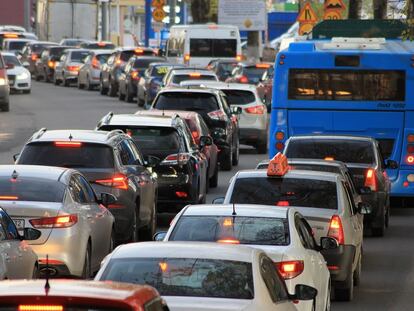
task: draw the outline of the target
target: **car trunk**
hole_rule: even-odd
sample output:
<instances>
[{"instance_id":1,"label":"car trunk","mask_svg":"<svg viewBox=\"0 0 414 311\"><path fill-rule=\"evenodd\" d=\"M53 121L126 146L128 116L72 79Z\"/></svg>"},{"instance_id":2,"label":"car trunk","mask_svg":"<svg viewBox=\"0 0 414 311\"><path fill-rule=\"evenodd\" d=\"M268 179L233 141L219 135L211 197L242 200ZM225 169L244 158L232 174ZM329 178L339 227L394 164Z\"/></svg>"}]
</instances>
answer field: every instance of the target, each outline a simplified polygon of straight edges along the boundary
<instances>
[{"instance_id":1,"label":"car trunk","mask_svg":"<svg viewBox=\"0 0 414 311\"><path fill-rule=\"evenodd\" d=\"M28 222L32 219L35 219L49 217L56 217L62 207L62 203L42 202L8 201L2 201L1 205L15 222L16 224L24 222L23 228L30 228L34 227ZM46 243L52 231L52 228L48 229L38 229L43 233L38 240L29 241L29 244L34 245L40 245ZM21 232L23 230L18 230Z\"/></svg>"},{"instance_id":2,"label":"car trunk","mask_svg":"<svg viewBox=\"0 0 414 311\"><path fill-rule=\"evenodd\" d=\"M208 311L212 310L217 311L237 311L248 310L247 308L252 304L252 300L244 299L246 300L238 299L212 298L198 297L190 297L168 296L163 296L171 310L189 311L193 311L196 303L198 311Z\"/></svg>"},{"instance_id":3,"label":"car trunk","mask_svg":"<svg viewBox=\"0 0 414 311\"><path fill-rule=\"evenodd\" d=\"M338 214L338 210L334 209L315 208L303 207L295 207L295 209L299 211L305 218L308 222L312 228L314 233L314 237L319 245L320 238L327 236L331 219L333 215Z\"/></svg>"}]
</instances>

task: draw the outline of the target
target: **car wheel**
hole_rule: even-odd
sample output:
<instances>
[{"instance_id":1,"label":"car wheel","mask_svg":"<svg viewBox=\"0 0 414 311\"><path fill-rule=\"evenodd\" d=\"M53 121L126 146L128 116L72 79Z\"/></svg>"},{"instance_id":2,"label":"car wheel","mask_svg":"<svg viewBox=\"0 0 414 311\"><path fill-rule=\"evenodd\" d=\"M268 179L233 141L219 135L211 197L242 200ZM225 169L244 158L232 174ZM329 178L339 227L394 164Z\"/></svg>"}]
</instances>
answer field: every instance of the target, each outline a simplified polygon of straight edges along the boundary
<instances>
[{"instance_id":1,"label":"car wheel","mask_svg":"<svg viewBox=\"0 0 414 311\"><path fill-rule=\"evenodd\" d=\"M216 188L218 185L218 173L219 175L218 163L216 163L215 171L213 176L210 178L209 182L209 186L213 188Z\"/></svg>"},{"instance_id":2,"label":"car wheel","mask_svg":"<svg viewBox=\"0 0 414 311\"><path fill-rule=\"evenodd\" d=\"M381 220L380 221L381 225L377 227L375 227L371 225L371 230L372 236L377 237L383 237L385 233L385 222L386 224L385 216L385 212L384 210L381 216Z\"/></svg>"},{"instance_id":3,"label":"car wheel","mask_svg":"<svg viewBox=\"0 0 414 311\"><path fill-rule=\"evenodd\" d=\"M107 88L105 88L103 83L102 76L100 79L99 90L101 95L106 95L107 93Z\"/></svg>"},{"instance_id":4,"label":"car wheel","mask_svg":"<svg viewBox=\"0 0 414 311\"><path fill-rule=\"evenodd\" d=\"M256 149L258 154L265 154L267 151L267 140L266 140L262 142L260 142L256 145Z\"/></svg>"},{"instance_id":5,"label":"car wheel","mask_svg":"<svg viewBox=\"0 0 414 311\"><path fill-rule=\"evenodd\" d=\"M82 274L82 278L85 279L90 279L91 275L92 275L91 270L91 247L89 241L88 243L85 255L84 265Z\"/></svg>"},{"instance_id":6,"label":"car wheel","mask_svg":"<svg viewBox=\"0 0 414 311\"><path fill-rule=\"evenodd\" d=\"M29 90L23 90L23 94L30 94L31 93L31 89L27 89Z\"/></svg>"},{"instance_id":7,"label":"car wheel","mask_svg":"<svg viewBox=\"0 0 414 311\"><path fill-rule=\"evenodd\" d=\"M157 228L157 205L155 201L154 200L153 207L153 212L151 218L150 224L144 229L140 232L141 236L141 239L144 241L152 241L154 235L155 235Z\"/></svg>"},{"instance_id":8,"label":"car wheel","mask_svg":"<svg viewBox=\"0 0 414 311\"><path fill-rule=\"evenodd\" d=\"M62 81L62 85L66 87L68 87L70 84L69 80L66 79L64 75L63 74Z\"/></svg>"},{"instance_id":9,"label":"car wheel","mask_svg":"<svg viewBox=\"0 0 414 311\"><path fill-rule=\"evenodd\" d=\"M84 85L80 82L79 78L77 84L78 89L83 89L84 87Z\"/></svg>"},{"instance_id":10,"label":"car wheel","mask_svg":"<svg viewBox=\"0 0 414 311\"><path fill-rule=\"evenodd\" d=\"M44 71L45 75L44 76L45 82L50 83L48 82L52 82L51 81L49 74L48 75L47 70Z\"/></svg>"},{"instance_id":11,"label":"car wheel","mask_svg":"<svg viewBox=\"0 0 414 311\"><path fill-rule=\"evenodd\" d=\"M239 140L237 137L236 145L233 151L232 161L232 165L235 166L237 166L239 162L240 148L239 150L240 145Z\"/></svg>"},{"instance_id":12,"label":"car wheel","mask_svg":"<svg viewBox=\"0 0 414 311\"><path fill-rule=\"evenodd\" d=\"M227 152L223 158L224 158L222 163L220 163L222 169L226 171L230 171L232 169L233 157L233 149L231 146L231 149Z\"/></svg>"},{"instance_id":13,"label":"car wheel","mask_svg":"<svg viewBox=\"0 0 414 311\"><path fill-rule=\"evenodd\" d=\"M133 217L133 222L131 235L130 242L138 242L139 238L137 217L137 213L135 209Z\"/></svg>"},{"instance_id":14,"label":"car wheel","mask_svg":"<svg viewBox=\"0 0 414 311\"><path fill-rule=\"evenodd\" d=\"M53 81L54 85L59 85L60 83L58 79L57 80L56 75L53 76Z\"/></svg>"},{"instance_id":15,"label":"car wheel","mask_svg":"<svg viewBox=\"0 0 414 311\"><path fill-rule=\"evenodd\" d=\"M36 74L35 79L36 81L40 81L41 79L41 78L40 74Z\"/></svg>"},{"instance_id":16,"label":"car wheel","mask_svg":"<svg viewBox=\"0 0 414 311\"><path fill-rule=\"evenodd\" d=\"M93 90L93 86L90 82L90 79L88 75L86 78L85 88L90 91L91 90Z\"/></svg>"},{"instance_id":17,"label":"car wheel","mask_svg":"<svg viewBox=\"0 0 414 311\"><path fill-rule=\"evenodd\" d=\"M360 283L362 267L362 254L360 254L358 261L357 266L354 272L353 279L354 286L358 286Z\"/></svg>"},{"instance_id":18,"label":"car wheel","mask_svg":"<svg viewBox=\"0 0 414 311\"><path fill-rule=\"evenodd\" d=\"M142 98L138 98L138 106L141 107L148 105L147 104L146 100L140 99Z\"/></svg>"},{"instance_id":19,"label":"car wheel","mask_svg":"<svg viewBox=\"0 0 414 311\"><path fill-rule=\"evenodd\" d=\"M114 84L113 83L111 78L108 83L108 95L111 97L115 97L117 95L117 91Z\"/></svg>"},{"instance_id":20,"label":"car wheel","mask_svg":"<svg viewBox=\"0 0 414 311\"><path fill-rule=\"evenodd\" d=\"M8 101L7 103L3 104L2 108L0 109L4 112L6 112L10 111L10 105Z\"/></svg>"},{"instance_id":21,"label":"car wheel","mask_svg":"<svg viewBox=\"0 0 414 311\"><path fill-rule=\"evenodd\" d=\"M125 94L122 93L121 88L122 87L119 87L118 94L118 98L121 102L122 101L125 99Z\"/></svg>"},{"instance_id":22,"label":"car wheel","mask_svg":"<svg viewBox=\"0 0 414 311\"><path fill-rule=\"evenodd\" d=\"M132 103L133 101L134 95L130 93L129 87L127 86L126 85L126 90L125 101L129 103Z\"/></svg>"},{"instance_id":23,"label":"car wheel","mask_svg":"<svg viewBox=\"0 0 414 311\"><path fill-rule=\"evenodd\" d=\"M347 287L345 288L335 288L334 290L335 296L335 300L340 301L352 301L353 297L354 288L354 284L353 279L354 281L353 273L351 272L350 271L347 282Z\"/></svg>"}]
</instances>

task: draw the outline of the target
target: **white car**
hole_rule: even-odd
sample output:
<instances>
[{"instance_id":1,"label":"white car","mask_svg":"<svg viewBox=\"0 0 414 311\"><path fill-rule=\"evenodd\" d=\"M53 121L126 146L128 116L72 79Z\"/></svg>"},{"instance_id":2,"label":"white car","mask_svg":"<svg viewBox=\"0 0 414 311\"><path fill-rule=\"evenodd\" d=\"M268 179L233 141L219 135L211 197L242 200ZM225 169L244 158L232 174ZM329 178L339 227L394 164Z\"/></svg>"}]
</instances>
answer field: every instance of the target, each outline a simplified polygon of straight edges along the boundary
<instances>
[{"instance_id":1,"label":"white car","mask_svg":"<svg viewBox=\"0 0 414 311\"><path fill-rule=\"evenodd\" d=\"M369 207L363 202L356 205L349 185L341 174L312 171L290 170L286 156L279 153L270 162L267 170L253 170L239 171L232 179L223 202L225 204L260 204L276 206L294 206L302 214L312 227L316 241L325 236L336 238L340 246L336 249L321 252L324 256L331 274L332 285L336 300L352 301L354 286L360 282L362 259L363 229L363 215L369 211Z\"/></svg>"},{"instance_id":2,"label":"white car","mask_svg":"<svg viewBox=\"0 0 414 311\"><path fill-rule=\"evenodd\" d=\"M31 93L31 75L28 69L24 67L14 53L6 52L2 53L3 58L6 65L7 72L10 88L13 91L21 91L26 94Z\"/></svg>"},{"instance_id":3,"label":"white car","mask_svg":"<svg viewBox=\"0 0 414 311\"><path fill-rule=\"evenodd\" d=\"M184 67L182 68L171 68L163 78L163 86L179 86L183 81L196 80L210 81L214 81L218 82L219 80L215 73L207 69L203 69L189 68Z\"/></svg>"},{"instance_id":4,"label":"white car","mask_svg":"<svg viewBox=\"0 0 414 311\"><path fill-rule=\"evenodd\" d=\"M300 213L293 208L275 207L269 206L236 204L234 205L190 205L184 208L174 219L167 233L160 232L156 236L157 241L165 235L164 241L217 242L236 244L242 244L261 249L272 259L280 274L285 280L289 294L294 294L296 285L303 284L314 287L319 291L315 301L302 301L295 306L300 310L316 310L323 311L330 310L330 274L325 262L323 255L319 252L321 249L314 240L310 226ZM334 249L338 247L337 240L323 236L321 244L326 249Z\"/></svg>"},{"instance_id":5,"label":"white car","mask_svg":"<svg viewBox=\"0 0 414 311\"><path fill-rule=\"evenodd\" d=\"M229 245L217 243L185 242L170 242L166 243L152 242L123 244L106 257L94 280L103 281L113 281L151 285L156 288L161 295L166 301L171 311L206 311L210 310L219 311L252 311L297 310L291 300L313 300L317 294L317 289L304 285L297 285L295 295L288 295L284 282L277 273L272 261L262 250L239 245Z\"/></svg>"}]
</instances>

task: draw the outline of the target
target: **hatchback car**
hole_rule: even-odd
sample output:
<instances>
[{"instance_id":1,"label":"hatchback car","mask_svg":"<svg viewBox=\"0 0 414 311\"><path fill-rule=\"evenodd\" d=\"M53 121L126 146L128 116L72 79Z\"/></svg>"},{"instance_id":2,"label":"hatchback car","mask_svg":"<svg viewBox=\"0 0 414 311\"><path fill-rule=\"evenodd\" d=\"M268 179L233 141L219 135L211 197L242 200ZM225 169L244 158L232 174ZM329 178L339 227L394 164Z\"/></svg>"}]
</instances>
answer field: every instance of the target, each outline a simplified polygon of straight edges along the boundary
<instances>
[{"instance_id":1,"label":"hatchback car","mask_svg":"<svg viewBox=\"0 0 414 311\"><path fill-rule=\"evenodd\" d=\"M99 269L100 262L114 247L114 219L110 212L104 207L109 201L116 201L111 194L104 194L98 199L85 177L75 170L54 167L21 165L1 165L0 170L0 198L2 207L7 211L19 230L23 231L25 227L41 230L41 237L29 242L29 243L39 257L40 271L41 275L62 276L72 276L88 278ZM49 264L45 263L48 255Z\"/></svg>"},{"instance_id":2,"label":"hatchback car","mask_svg":"<svg viewBox=\"0 0 414 311\"><path fill-rule=\"evenodd\" d=\"M305 158L337 160L345 163L352 174L355 186L361 193L362 200L370 205L370 213L365 215L364 219L364 223L372 232L373 236L383 236L389 223L390 213L390 182L386 172L387 168L395 168L399 166L395 161L389 160L385 162L382 157L378 141L372 138L366 137L331 135L314 135L312 136L292 136L286 143L284 154L289 158Z\"/></svg>"},{"instance_id":3,"label":"hatchback car","mask_svg":"<svg viewBox=\"0 0 414 311\"><path fill-rule=\"evenodd\" d=\"M51 82L53 79L56 66L65 50L72 47L66 46L50 46L43 50L35 64L36 68L36 80L38 81L42 79L47 82Z\"/></svg>"},{"instance_id":4,"label":"hatchback car","mask_svg":"<svg viewBox=\"0 0 414 311\"><path fill-rule=\"evenodd\" d=\"M137 94L137 88L139 80L144 76L145 71L151 63L156 62L160 62L165 60L164 58L152 56L134 56L129 60L124 69L119 77L119 89L118 94L119 96L119 100L124 100L127 102L133 102L133 101Z\"/></svg>"},{"instance_id":5,"label":"hatchback car","mask_svg":"<svg viewBox=\"0 0 414 311\"><path fill-rule=\"evenodd\" d=\"M231 76L224 82L245 83L257 85L262 77L265 71L267 71L273 65L269 63L258 63L242 62L237 65L233 70Z\"/></svg>"},{"instance_id":6,"label":"hatchback car","mask_svg":"<svg viewBox=\"0 0 414 311\"><path fill-rule=\"evenodd\" d=\"M0 110L5 111L9 111L10 108L9 103L10 88L7 74L7 70L6 65L3 58L1 54L0 55Z\"/></svg>"},{"instance_id":7,"label":"hatchback car","mask_svg":"<svg viewBox=\"0 0 414 311\"><path fill-rule=\"evenodd\" d=\"M88 55L83 64L80 68L78 76L78 88L84 89L91 90L99 85L101 72L101 67L108 59L113 52L110 50L91 50Z\"/></svg>"},{"instance_id":8,"label":"hatchback car","mask_svg":"<svg viewBox=\"0 0 414 311\"><path fill-rule=\"evenodd\" d=\"M331 274L332 286L333 286L336 300L352 300L354 287L360 280L362 262L363 218L362 213L366 213L366 206L362 203L355 207L349 186L341 175L332 173L311 171L290 170L286 157L279 153L270 163L267 170L248 170L238 172L232 179L224 200L224 204L259 204L277 206L294 206L302 214L312 227L316 241L325 236L336 238L340 247L334 250L322 251Z\"/></svg>"},{"instance_id":9,"label":"hatchback car","mask_svg":"<svg viewBox=\"0 0 414 311\"><path fill-rule=\"evenodd\" d=\"M54 79L54 84L58 85L62 83L63 86L68 86L72 83L77 82L79 71L89 53L89 51L85 49L66 49L62 55L59 61L55 66Z\"/></svg>"},{"instance_id":10,"label":"hatchback car","mask_svg":"<svg viewBox=\"0 0 414 311\"><path fill-rule=\"evenodd\" d=\"M160 232L156 235L157 239L165 235L164 241L213 242L232 244L242 244L261 249L271 258L279 273L285 280L289 293L294 294L296 285L303 284L314 287L319 291L315 301L303 301L296 305L298 310L306 310L325 311L330 309L330 275L323 256L319 251L323 249L317 245L312 234L312 230L304 217L293 208L288 208L268 206L236 204L237 205L191 205L184 208L175 218L170 225L168 232L164 233ZM322 237L320 243L325 250L330 250L338 247L337 241L328 237Z\"/></svg>"},{"instance_id":11,"label":"hatchback car","mask_svg":"<svg viewBox=\"0 0 414 311\"><path fill-rule=\"evenodd\" d=\"M220 311L272 311L277 310L292 311L296 310L292 300L314 300L318 290L302 284L296 286L295 295L289 295L283 281L276 271L273 262L263 251L240 245L225 245L218 243L186 242L170 242L166 243L152 242L134 243L118 247L114 252L105 259L101 268L94 280L136 283L144 283L156 287L172 311L190 310L195 311L205 311L209 310Z\"/></svg>"},{"instance_id":12,"label":"hatchback car","mask_svg":"<svg viewBox=\"0 0 414 311\"><path fill-rule=\"evenodd\" d=\"M178 212L184 205L205 202L206 198L207 184L207 168L208 163L206 157L199 151L198 147L194 142L189 130L184 121L179 116L165 116L125 115L117 115L110 113L101 120L97 126L97 130L109 130L120 129L129 135L135 142L142 151L146 160L154 164L153 170L158 179L158 211L163 212ZM207 144L211 143L211 138L205 136L202 140Z\"/></svg>"},{"instance_id":13,"label":"hatchback car","mask_svg":"<svg viewBox=\"0 0 414 311\"><path fill-rule=\"evenodd\" d=\"M31 91L31 74L27 69L23 67L21 63L14 53L2 53L3 58L7 68L7 74L11 91L17 92L21 92L28 95Z\"/></svg>"},{"instance_id":14,"label":"hatchback car","mask_svg":"<svg viewBox=\"0 0 414 311\"><path fill-rule=\"evenodd\" d=\"M120 131L105 132L101 131L77 130L60 130L50 131L42 129L32 136L23 148L17 160L18 164L57 166L77 169L84 174L99 197L103 193L110 193L116 197L117 201L108 205L108 208L115 217L115 239L117 243L129 241L137 241L141 233L141 239L151 239L156 229L156 215L157 181L145 165L141 153L131 138Z\"/></svg>"},{"instance_id":15,"label":"hatchback car","mask_svg":"<svg viewBox=\"0 0 414 311\"><path fill-rule=\"evenodd\" d=\"M180 83L184 81L192 80L215 81L219 81L215 73L211 71L206 69L188 68L173 68L163 77L163 86L180 86Z\"/></svg>"},{"instance_id":16,"label":"hatchback car","mask_svg":"<svg viewBox=\"0 0 414 311\"><path fill-rule=\"evenodd\" d=\"M152 105L152 109L163 110L178 110L193 111L199 113L203 118L209 129L215 143L220 150L219 155L219 162L222 169L231 171L232 165L237 165L239 160L239 124L237 116L240 112L240 108L231 109L226 100L224 93L218 90L202 88L165 88L159 92Z\"/></svg>"},{"instance_id":17,"label":"hatchback car","mask_svg":"<svg viewBox=\"0 0 414 311\"><path fill-rule=\"evenodd\" d=\"M41 232L38 230L30 228L23 228L21 235L18 231L13 221L3 208L0 207L0 280L13 279L28 279L37 278L39 273L38 258L32 248L28 245L28 241L37 239L41 236ZM0 196L0 204L2 199L5 196Z\"/></svg>"},{"instance_id":18,"label":"hatchback car","mask_svg":"<svg viewBox=\"0 0 414 311\"><path fill-rule=\"evenodd\" d=\"M26 44L22 51L20 55L20 60L23 65L24 66L29 70L31 74L35 76L37 74L36 67L36 62L45 48L51 46L57 46L58 44L56 43L44 41L34 41Z\"/></svg>"},{"instance_id":19,"label":"hatchback car","mask_svg":"<svg viewBox=\"0 0 414 311\"><path fill-rule=\"evenodd\" d=\"M238 62L235 58L234 60L228 59L214 59L216 60L211 60L207 66L207 70L208 69L215 73L220 81L225 81L231 74L234 68L237 66Z\"/></svg>"}]
</instances>

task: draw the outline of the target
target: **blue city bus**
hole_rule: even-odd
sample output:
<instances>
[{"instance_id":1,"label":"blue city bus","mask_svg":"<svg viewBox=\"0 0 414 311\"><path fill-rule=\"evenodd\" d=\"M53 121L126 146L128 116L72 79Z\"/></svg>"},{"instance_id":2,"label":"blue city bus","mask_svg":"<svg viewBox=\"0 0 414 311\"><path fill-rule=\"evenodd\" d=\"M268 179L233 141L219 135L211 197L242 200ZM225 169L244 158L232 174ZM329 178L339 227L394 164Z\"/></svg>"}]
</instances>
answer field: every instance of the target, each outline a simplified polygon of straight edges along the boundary
<instances>
[{"instance_id":1,"label":"blue city bus","mask_svg":"<svg viewBox=\"0 0 414 311\"><path fill-rule=\"evenodd\" d=\"M392 184L390 196L404 198L414 196L414 42L398 40L349 38L336 38L327 40L307 40L291 43L289 47L278 54L275 67L271 117L269 155L271 159L277 152L283 150L285 142L290 136L302 134L345 134L375 137L379 142L383 158L397 161L400 166L396 169L388 169L387 173Z\"/></svg>"}]
</instances>

